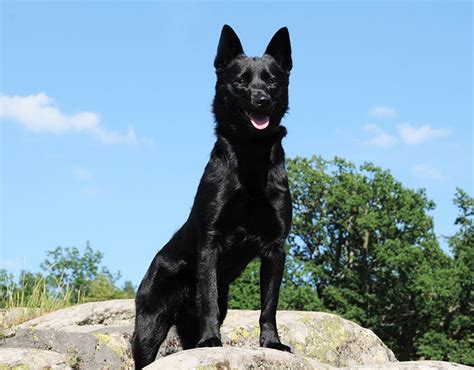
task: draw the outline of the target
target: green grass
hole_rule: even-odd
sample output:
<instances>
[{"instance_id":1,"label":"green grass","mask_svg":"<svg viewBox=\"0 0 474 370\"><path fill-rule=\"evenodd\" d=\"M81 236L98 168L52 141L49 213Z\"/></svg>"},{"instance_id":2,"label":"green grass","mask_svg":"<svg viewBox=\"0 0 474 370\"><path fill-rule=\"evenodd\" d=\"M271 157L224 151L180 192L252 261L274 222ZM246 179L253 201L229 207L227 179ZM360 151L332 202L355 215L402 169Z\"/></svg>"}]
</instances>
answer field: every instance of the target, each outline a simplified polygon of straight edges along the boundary
<instances>
[{"instance_id":1,"label":"green grass","mask_svg":"<svg viewBox=\"0 0 474 370\"><path fill-rule=\"evenodd\" d=\"M32 282L21 281L17 284L13 281L3 281L2 286L7 290L3 292L4 303L2 301L2 308L9 309L21 307L26 309L22 314L14 318L12 322L4 323L0 322L0 326L6 327L13 326L41 315L79 303L82 303L83 299L79 292L77 298L74 291L68 286L61 283L61 281L56 281L56 286L53 290L46 281L44 277L40 275Z\"/></svg>"}]
</instances>

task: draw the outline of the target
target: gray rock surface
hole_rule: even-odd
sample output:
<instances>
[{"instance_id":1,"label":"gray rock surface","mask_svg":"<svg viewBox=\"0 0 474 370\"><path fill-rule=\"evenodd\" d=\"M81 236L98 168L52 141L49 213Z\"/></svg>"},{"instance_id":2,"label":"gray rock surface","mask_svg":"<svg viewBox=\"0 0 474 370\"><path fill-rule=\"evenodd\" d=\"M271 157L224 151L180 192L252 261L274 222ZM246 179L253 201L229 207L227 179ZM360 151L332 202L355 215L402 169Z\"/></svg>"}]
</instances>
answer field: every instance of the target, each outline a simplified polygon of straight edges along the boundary
<instances>
[{"instance_id":1,"label":"gray rock surface","mask_svg":"<svg viewBox=\"0 0 474 370\"><path fill-rule=\"evenodd\" d=\"M145 368L147 370L192 369L278 369L304 370L308 369L323 370L330 370L334 369L332 366L321 364L310 358L271 349L263 348L241 348L223 347L221 348L200 348L179 352L159 359Z\"/></svg>"},{"instance_id":2,"label":"gray rock surface","mask_svg":"<svg viewBox=\"0 0 474 370\"><path fill-rule=\"evenodd\" d=\"M272 369L311 370L464 370L473 369L470 367L447 362L431 361L391 362L384 364L354 366L341 368L321 363L311 358L274 350L261 348L240 348L224 347L218 348L196 349L180 352L174 354L157 360L145 368L145 370L161 370L174 369L178 370L193 369Z\"/></svg>"},{"instance_id":3,"label":"gray rock surface","mask_svg":"<svg viewBox=\"0 0 474 370\"><path fill-rule=\"evenodd\" d=\"M22 307L13 307L15 308L4 309L0 309L0 330L1 330L25 321L34 317L38 316L39 309L35 309Z\"/></svg>"},{"instance_id":4,"label":"gray rock surface","mask_svg":"<svg viewBox=\"0 0 474 370\"><path fill-rule=\"evenodd\" d=\"M365 329L354 323L343 319L336 315L318 312L288 311L280 311L276 314L280 337L282 342L291 346L294 353L315 359L319 362L339 367L368 364L382 364L397 360L392 352L372 331ZM223 343L234 346L258 347L259 333L258 319L260 311L246 311L230 310L221 330L226 339Z\"/></svg>"},{"instance_id":5,"label":"gray rock surface","mask_svg":"<svg viewBox=\"0 0 474 370\"><path fill-rule=\"evenodd\" d=\"M338 369L341 370L466 370L473 369L472 367L449 362L437 361L408 361L406 362L396 362L387 364L377 365L368 365L349 367Z\"/></svg>"},{"instance_id":6,"label":"gray rock surface","mask_svg":"<svg viewBox=\"0 0 474 370\"><path fill-rule=\"evenodd\" d=\"M172 361L176 364L171 367L176 369L180 363L189 364L193 361L203 362L210 360L209 366L226 369L228 364L241 362L243 367L268 368L278 368L287 361L294 368L325 369L340 368L355 369L462 369L454 364L429 362L397 363L393 354L374 333L356 324L331 314L314 312L281 311L276 314L281 341L292 346L294 354L260 348L258 344L259 332L258 321L259 311L229 310L227 317L221 329L224 348L200 349L183 352L173 327L161 347L153 368L161 368ZM66 356L68 366L75 368L93 369L102 368L133 368L129 341L133 331L134 309L134 300L113 300L102 302L94 302L71 307L48 314L3 331L4 340L0 344L3 350L10 348L36 349Z\"/></svg>"},{"instance_id":7,"label":"gray rock surface","mask_svg":"<svg viewBox=\"0 0 474 370\"><path fill-rule=\"evenodd\" d=\"M0 348L0 369L38 369L42 368L53 369L71 369L67 361L67 357L66 355L51 351L26 348L28 349L20 348Z\"/></svg>"},{"instance_id":8,"label":"gray rock surface","mask_svg":"<svg viewBox=\"0 0 474 370\"><path fill-rule=\"evenodd\" d=\"M100 302L95 302L87 303L70 307L49 313L31 320L19 325L20 328L29 328L53 330L61 330L71 332L88 332L92 328L102 328L107 326L129 324L133 321L135 314L134 300L130 299L121 300L119 299Z\"/></svg>"},{"instance_id":9,"label":"gray rock surface","mask_svg":"<svg viewBox=\"0 0 474 370\"><path fill-rule=\"evenodd\" d=\"M135 313L134 300L129 299L87 303L70 307L41 316L5 331L6 339L4 343L0 343L0 347L29 348L34 348L68 354L73 364L81 368L90 369L107 366L111 368L132 368L133 364L130 347L130 339L133 332L133 322ZM173 327L160 349L159 357L182 349Z\"/></svg>"}]
</instances>

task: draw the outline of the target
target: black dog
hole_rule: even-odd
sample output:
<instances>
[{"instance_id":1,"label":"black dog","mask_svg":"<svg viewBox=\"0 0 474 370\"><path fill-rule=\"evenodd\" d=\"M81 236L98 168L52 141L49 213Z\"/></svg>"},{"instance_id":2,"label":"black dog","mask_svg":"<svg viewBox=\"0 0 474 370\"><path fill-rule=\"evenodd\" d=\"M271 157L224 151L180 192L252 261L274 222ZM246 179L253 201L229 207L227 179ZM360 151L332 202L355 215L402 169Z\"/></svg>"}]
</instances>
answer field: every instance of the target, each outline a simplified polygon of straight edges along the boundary
<instances>
[{"instance_id":1,"label":"black dog","mask_svg":"<svg viewBox=\"0 0 474 370\"><path fill-rule=\"evenodd\" d=\"M261 260L260 284L261 288L260 346L290 351L289 347L280 343L275 318L285 260L284 242L289 232L292 216L291 201L281 141L287 130L279 124L288 108L288 82L292 65L290 39L287 28L282 28L274 35L262 58L245 56L239 39L231 27L225 25L222 31L214 64L217 75L216 92L213 105L217 139L199 186L189 218L166 245L156 255L139 287L136 299L136 317L132 348L136 367L141 368L154 361L160 346L172 325L176 325L184 349L221 346L220 327L226 315L229 285L236 279L250 261L258 255Z\"/></svg>"}]
</instances>

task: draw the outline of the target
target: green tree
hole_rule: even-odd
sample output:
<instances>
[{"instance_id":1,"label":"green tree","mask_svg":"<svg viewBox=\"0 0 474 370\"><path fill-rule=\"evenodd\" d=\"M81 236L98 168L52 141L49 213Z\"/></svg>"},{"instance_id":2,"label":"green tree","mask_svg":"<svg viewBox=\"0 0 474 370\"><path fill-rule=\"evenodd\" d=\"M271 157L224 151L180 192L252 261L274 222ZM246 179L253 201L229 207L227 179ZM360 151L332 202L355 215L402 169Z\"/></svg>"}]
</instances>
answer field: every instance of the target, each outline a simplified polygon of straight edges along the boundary
<instances>
[{"instance_id":1,"label":"green tree","mask_svg":"<svg viewBox=\"0 0 474 370\"><path fill-rule=\"evenodd\" d=\"M391 346L401 359L413 358L416 352L417 327L413 324L422 320L417 306L420 292L414 290L416 283L415 279L423 269L428 256L435 259L429 263L435 263L444 258L434 234L432 218L427 213L434 208L434 203L427 199L424 190L415 191L403 187L390 173L368 163L358 167L340 158L327 161L318 156L310 159L300 158L289 160L288 168L293 199L294 219L289 238L291 255L299 262L309 285L316 287L316 294L326 308L373 329Z\"/></svg>"},{"instance_id":2,"label":"green tree","mask_svg":"<svg viewBox=\"0 0 474 370\"><path fill-rule=\"evenodd\" d=\"M437 281L429 287L436 295L436 299L432 299L426 302L427 311L429 312L432 323L422 335L419 341L418 354L423 357L432 358L474 365L474 319L473 301L474 263L474 199L461 189L457 189L453 203L459 207L459 214L455 222L460 228L453 236L447 238L453 255L444 265L437 268Z\"/></svg>"},{"instance_id":3,"label":"green tree","mask_svg":"<svg viewBox=\"0 0 474 370\"><path fill-rule=\"evenodd\" d=\"M100 301L112 299L116 298L118 292L117 289L112 282L108 277L102 274L98 274L89 284L87 293L85 297L85 302L96 301Z\"/></svg>"},{"instance_id":4,"label":"green tree","mask_svg":"<svg viewBox=\"0 0 474 370\"><path fill-rule=\"evenodd\" d=\"M6 269L0 269L0 308L5 308L7 305L7 303L10 298L12 293L16 288L17 287L14 278L13 274L9 273Z\"/></svg>"},{"instance_id":5,"label":"green tree","mask_svg":"<svg viewBox=\"0 0 474 370\"><path fill-rule=\"evenodd\" d=\"M125 281L122 287L123 288L118 289L114 297L114 298L119 299L128 299L135 298L136 292L136 290L131 281Z\"/></svg>"},{"instance_id":6,"label":"green tree","mask_svg":"<svg viewBox=\"0 0 474 370\"><path fill-rule=\"evenodd\" d=\"M247 267L240 276L231 286L229 292L229 299L228 304L229 308L244 309L255 310L260 308L260 295L259 284L260 278L259 274L260 268L260 262L257 260L253 260Z\"/></svg>"},{"instance_id":7,"label":"green tree","mask_svg":"<svg viewBox=\"0 0 474 370\"><path fill-rule=\"evenodd\" d=\"M113 274L105 267L101 265L103 257L103 253L99 251L94 251L88 242L83 254L82 255L77 247L58 247L53 250L46 252L47 258L41 263L41 267L48 282L52 290L58 289L63 286L69 286L75 293L74 298L77 302L83 297L90 297L92 288L95 290L91 293L98 294L98 290L102 290L105 288L104 279L108 280L108 286L114 289L110 294L115 294L115 283L120 277L120 273Z\"/></svg>"},{"instance_id":8,"label":"green tree","mask_svg":"<svg viewBox=\"0 0 474 370\"><path fill-rule=\"evenodd\" d=\"M289 161L288 165L294 210L294 220L289 240L291 246L290 253L303 273L303 282L316 289L316 295L325 308L344 316L374 330L394 351L401 360L423 358L457 361L473 365L472 306L472 289L474 265L473 200L461 189L456 194L455 203L461 210L456 222L461 228L449 241L453 254L452 258L441 250L434 232L432 219L428 212L434 209L434 203L427 198L424 190L414 190L403 187L390 173L368 163L358 167L340 158L328 161L317 156L310 159L298 158Z\"/></svg>"},{"instance_id":9,"label":"green tree","mask_svg":"<svg viewBox=\"0 0 474 370\"><path fill-rule=\"evenodd\" d=\"M320 311L327 311L322 302L318 297L315 285L308 281L306 272L303 264L299 263L296 258L288 254L286 259L285 270L282 283L278 308L281 310Z\"/></svg>"},{"instance_id":10,"label":"green tree","mask_svg":"<svg viewBox=\"0 0 474 370\"><path fill-rule=\"evenodd\" d=\"M303 272L297 268L300 266L294 262L292 258L288 255L286 263L286 268L281 286L278 309L281 310L296 310L323 311L325 309L316 294L316 290L305 281ZM229 308L255 310L260 309L260 261L255 258L246 268L238 279L231 284L229 294Z\"/></svg>"}]
</instances>

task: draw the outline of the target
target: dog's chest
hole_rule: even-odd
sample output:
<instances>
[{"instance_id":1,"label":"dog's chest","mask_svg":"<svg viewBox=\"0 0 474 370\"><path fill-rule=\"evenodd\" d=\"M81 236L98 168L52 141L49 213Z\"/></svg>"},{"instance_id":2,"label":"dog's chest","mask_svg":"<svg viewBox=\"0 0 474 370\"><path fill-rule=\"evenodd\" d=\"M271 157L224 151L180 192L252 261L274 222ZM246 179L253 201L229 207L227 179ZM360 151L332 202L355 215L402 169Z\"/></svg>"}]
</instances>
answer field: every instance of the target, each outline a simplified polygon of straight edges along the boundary
<instances>
[{"instance_id":1,"label":"dog's chest","mask_svg":"<svg viewBox=\"0 0 474 370\"><path fill-rule=\"evenodd\" d=\"M245 188L237 192L229 200L223 209L216 224L219 233L222 237L222 244L228 248L240 245L245 242L254 242L260 244L270 243L282 235L286 227L284 219L276 207L276 200L271 198L263 191Z\"/></svg>"},{"instance_id":2,"label":"dog's chest","mask_svg":"<svg viewBox=\"0 0 474 370\"><path fill-rule=\"evenodd\" d=\"M283 151L279 142L263 141L252 143L241 143L230 150L234 155L229 155L232 160L228 166L223 166L222 172L227 174L221 178L227 179L222 187L225 194L221 199L225 199L225 203L221 209L214 225L221 240L221 244L226 250L244 244L270 244L275 240L285 238L291 222L291 203L284 164Z\"/></svg>"}]
</instances>

